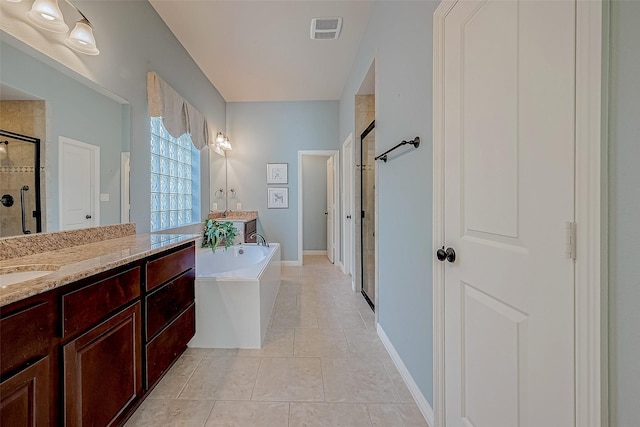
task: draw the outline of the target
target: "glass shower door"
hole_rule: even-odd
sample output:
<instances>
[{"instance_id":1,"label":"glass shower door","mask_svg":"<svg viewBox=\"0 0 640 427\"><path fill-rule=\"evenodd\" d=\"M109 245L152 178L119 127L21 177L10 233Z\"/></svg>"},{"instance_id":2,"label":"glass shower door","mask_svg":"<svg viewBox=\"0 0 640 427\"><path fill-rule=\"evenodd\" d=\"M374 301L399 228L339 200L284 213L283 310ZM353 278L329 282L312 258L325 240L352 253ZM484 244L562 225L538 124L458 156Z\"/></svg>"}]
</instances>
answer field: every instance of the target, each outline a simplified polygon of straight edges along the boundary
<instances>
[{"instance_id":1,"label":"glass shower door","mask_svg":"<svg viewBox=\"0 0 640 427\"><path fill-rule=\"evenodd\" d=\"M40 139L0 129L0 237L13 236L41 232L40 175L39 165L40 161Z\"/></svg>"},{"instance_id":2,"label":"glass shower door","mask_svg":"<svg viewBox=\"0 0 640 427\"><path fill-rule=\"evenodd\" d=\"M375 197L375 120L369 126L361 135L361 165L360 169L361 177L361 258L362 293L372 309L375 309Z\"/></svg>"}]
</instances>

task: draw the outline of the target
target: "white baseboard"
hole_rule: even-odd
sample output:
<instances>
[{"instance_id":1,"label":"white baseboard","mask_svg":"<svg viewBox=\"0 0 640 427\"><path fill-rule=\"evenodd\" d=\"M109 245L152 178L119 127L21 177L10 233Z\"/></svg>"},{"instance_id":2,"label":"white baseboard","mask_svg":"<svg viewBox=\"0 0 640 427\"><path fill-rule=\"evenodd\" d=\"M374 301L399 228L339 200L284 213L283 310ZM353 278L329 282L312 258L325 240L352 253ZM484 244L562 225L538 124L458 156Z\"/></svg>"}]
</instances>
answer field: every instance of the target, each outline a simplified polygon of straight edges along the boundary
<instances>
[{"instance_id":1,"label":"white baseboard","mask_svg":"<svg viewBox=\"0 0 640 427\"><path fill-rule=\"evenodd\" d=\"M346 275L344 267L341 261L340 260L336 260L334 264L336 267L340 268L341 272Z\"/></svg>"},{"instance_id":2,"label":"white baseboard","mask_svg":"<svg viewBox=\"0 0 640 427\"><path fill-rule=\"evenodd\" d=\"M327 255L327 251L325 250L303 250L303 256L306 255Z\"/></svg>"},{"instance_id":3,"label":"white baseboard","mask_svg":"<svg viewBox=\"0 0 640 427\"><path fill-rule=\"evenodd\" d=\"M377 333L404 381L407 387L415 400L417 405L429 426L434 426L434 414L433 409L426 399L413 379L411 375L380 324L377 324Z\"/></svg>"},{"instance_id":4,"label":"white baseboard","mask_svg":"<svg viewBox=\"0 0 640 427\"><path fill-rule=\"evenodd\" d=\"M301 261L295 260L293 261L281 261L281 266L290 267L300 266L302 265Z\"/></svg>"}]
</instances>

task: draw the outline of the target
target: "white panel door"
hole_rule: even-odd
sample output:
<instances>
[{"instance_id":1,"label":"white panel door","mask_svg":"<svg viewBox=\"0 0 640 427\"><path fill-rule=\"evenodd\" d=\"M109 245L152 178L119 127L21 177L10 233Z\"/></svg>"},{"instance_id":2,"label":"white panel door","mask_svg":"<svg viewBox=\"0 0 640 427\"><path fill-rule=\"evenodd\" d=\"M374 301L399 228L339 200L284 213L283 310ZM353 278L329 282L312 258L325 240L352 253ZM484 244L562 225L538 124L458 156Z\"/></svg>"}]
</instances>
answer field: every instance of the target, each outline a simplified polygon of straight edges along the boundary
<instances>
[{"instance_id":1,"label":"white panel door","mask_svg":"<svg viewBox=\"0 0 640 427\"><path fill-rule=\"evenodd\" d=\"M565 254L565 224L574 219L574 157L575 5L573 1L503 0L467 0L458 2L445 19L444 118L445 148L445 243L456 251L456 261L445 263L445 385L446 425L450 427L574 427L574 262Z\"/></svg>"},{"instance_id":2,"label":"white panel door","mask_svg":"<svg viewBox=\"0 0 640 427\"><path fill-rule=\"evenodd\" d=\"M60 229L65 230L89 227L99 224L98 218L99 176L99 147L60 137L59 154Z\"/></svg>"},{"instance_id":3,"label":"white panel door","mask_svg":"<svg viewBox=\"0 0 640 427\"><path fill-rule=\"evenodd\" d=\"M334 186L334 172L333 157L329 157L327 161L327 216L327 255L331 263L334 263L335 249L335 236L334 227L335 208L334 193L335 193Z\"/></svg>"}]
</instances>

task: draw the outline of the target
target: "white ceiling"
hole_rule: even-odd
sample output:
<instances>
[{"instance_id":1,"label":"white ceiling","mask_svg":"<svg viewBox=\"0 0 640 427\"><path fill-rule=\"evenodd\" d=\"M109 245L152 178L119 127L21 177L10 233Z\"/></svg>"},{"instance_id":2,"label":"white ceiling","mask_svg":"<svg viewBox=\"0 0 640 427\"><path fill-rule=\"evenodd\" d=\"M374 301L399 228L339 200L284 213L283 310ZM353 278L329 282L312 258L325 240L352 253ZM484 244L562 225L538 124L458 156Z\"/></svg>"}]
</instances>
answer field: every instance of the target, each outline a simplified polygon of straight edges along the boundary
<instances>
[{"instance_id":1,"label":"white ceiling","mask_svg":"<svg viewBox=\"0 0 640 427\"><path fill-rule=\"evenodd\" d=\"M336 100L340 98L368 22L372 4L370 0L315 1L311 0L259 1L237 0L233 1L211 0L149 0L152 5L204 73L228 102L318 100ZM343 17L342 31L338 40L310 40L311 19L315 17L337 17Z\"/></svg>"}]
</instances>

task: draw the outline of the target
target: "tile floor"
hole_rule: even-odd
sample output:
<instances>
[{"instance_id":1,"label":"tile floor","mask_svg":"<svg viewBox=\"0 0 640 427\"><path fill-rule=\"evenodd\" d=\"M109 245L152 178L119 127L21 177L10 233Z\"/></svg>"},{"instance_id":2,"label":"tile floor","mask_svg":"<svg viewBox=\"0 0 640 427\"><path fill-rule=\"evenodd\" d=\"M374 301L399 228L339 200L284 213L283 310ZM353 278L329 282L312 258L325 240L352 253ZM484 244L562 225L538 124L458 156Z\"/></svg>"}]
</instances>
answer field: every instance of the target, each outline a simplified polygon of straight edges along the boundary
<instances>
[{"instance_id":1,"label":"tile floor","mask_svg":"<svg viewBox=\"0 0 640 427\"><path fill-rule=\"evenodd\" d=\"M373 313L361 295L351 292L350 276L345 276L323 256L307 256L302 267L284 267L281 286L263 348L259 350L231 349L202 349L190 348L185 352L128 422L125 426L222 426L255 427L341 426L350 427L367 426L410 427L427 426L409 391L376 334Z\"/></svg>"}]
</instances>

